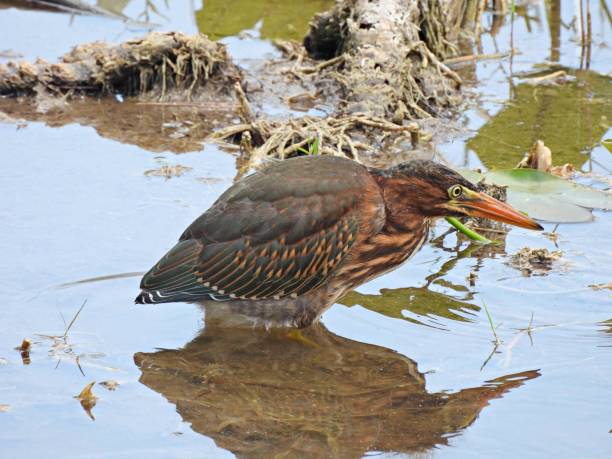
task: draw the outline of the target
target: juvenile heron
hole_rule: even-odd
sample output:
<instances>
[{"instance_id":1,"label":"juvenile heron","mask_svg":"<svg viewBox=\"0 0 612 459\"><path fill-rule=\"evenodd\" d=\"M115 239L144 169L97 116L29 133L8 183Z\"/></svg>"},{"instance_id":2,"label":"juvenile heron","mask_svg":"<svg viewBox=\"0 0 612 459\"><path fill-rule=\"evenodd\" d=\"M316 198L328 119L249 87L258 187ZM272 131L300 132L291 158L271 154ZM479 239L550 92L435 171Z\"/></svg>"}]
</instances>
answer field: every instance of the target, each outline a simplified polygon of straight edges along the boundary
<instances>
[{"instance_id":1,"label":"juvenile heron","mask_svg":"<svg viewBox=\"0 0 612 459\"><path fill-rule=\"evenodd\" d=\"M290 326L305 327L317 320L325 309L349 290L400 265L422 247L433 219L446 216L487 218L531 229L542 230L540 225L508 205L477 191L475 186L453 170L432 161L414 160L389 169L368 168L348 159L326 156L308 156L277 162L239 181L222 194L214 204L185 230L178 242L142 279L136 303L199 302L206 306L208 312L223 311Z\"/></svg>"}]
</instances>

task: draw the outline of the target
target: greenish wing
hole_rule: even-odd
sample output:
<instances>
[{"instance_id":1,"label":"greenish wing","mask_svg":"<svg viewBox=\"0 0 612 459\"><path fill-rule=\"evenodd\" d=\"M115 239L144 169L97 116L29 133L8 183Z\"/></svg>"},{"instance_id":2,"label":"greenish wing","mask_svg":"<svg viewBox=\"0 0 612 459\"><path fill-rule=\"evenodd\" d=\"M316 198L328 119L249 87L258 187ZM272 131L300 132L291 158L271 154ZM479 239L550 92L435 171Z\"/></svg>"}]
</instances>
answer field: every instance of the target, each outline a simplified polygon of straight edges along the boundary
<instances>
[{"instance_id":1,"label":"greenish wing","mask_svg":"<svg viewBox=\"0 0 612 459\"><path fill-rule=\"evenodd\" d=\"M340 264L357 239L365 173L363 167L351 161L322 157L317 160L289 160L278 163L237 183L225 192L210 209L193 222L185 231L178 242L144 277L141 284L142 292L136 301L145 303L180 301L278 298L301 295L321 285Z\"/></svg>"},{"instance_id":2,"label":"greenish wing","mask_svg":"<svg viewBox=\"0 0 612 459\"><path fill-rule=\"evenodd\" d=\"M319 286L341 262L355 242L358 226L355 218L347 218L332 226L310 235L293 244L288 244L285 239L275 239L262 244L253 245L251 238L242 238L231 241L204 244L194 239L182 240L162 258L144 277L141 284L141 302L148 303L203 300L254 299L276 298L301 295Z\"/></svg>"}]
</instances>

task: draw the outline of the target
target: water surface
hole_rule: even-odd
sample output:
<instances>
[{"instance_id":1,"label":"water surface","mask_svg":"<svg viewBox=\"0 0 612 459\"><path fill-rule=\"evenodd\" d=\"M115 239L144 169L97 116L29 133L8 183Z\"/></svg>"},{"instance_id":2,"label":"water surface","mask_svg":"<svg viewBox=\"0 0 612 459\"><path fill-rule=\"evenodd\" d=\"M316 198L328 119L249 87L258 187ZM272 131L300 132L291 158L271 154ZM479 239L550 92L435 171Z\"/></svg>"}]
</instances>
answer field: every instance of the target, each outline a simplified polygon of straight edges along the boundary
<instances>
[{"instance_id":1,"label":"water surface","mask_svg":"<svg viewBox=\"0 0 612 459\"><path fill-rule=\"evenodd\" d=\"M607 458L612 456L612 332L612 291L588 287L612 281L612 215L595 210L595 222L558 226L556 242L541 234L513 228L496 247L479 247L459 237L441 222L431 233L431 241L406 266L358 288L324 314L322 324L299 335L245 330L228 333L206 326L201 310L191 305L136 306L131 303L138 291L138 277L120 274L144 271L172 246L182 230L229 186L236 175L237 157L201 140L214 126L228 121L214 112L192 108L157 108L130 101L77 102L59 113L40 113L12 101L0 100L0 111L14 119L1 123L0 214L0 290L4 301L0 313L0 457L104 457L148 458L295 457L429 456L436 457L574 457ZM514 166L534 140L542 139L551 147L556 163L570 162L595 177L581 179L603 189L612 169L612 159L600 140L612 137L610 23L598 3L592 1L593 41L588 70L577 39L574 4L536 1L519 10L514 25L515 46L522 52L510 64L509 59L483 61L459 69L472 86L470 97L456 121L460 134L437 148L442 158L458 166L489 168ZM227 42L233 55L245 66L275 53L268 39L300 37L311 14L329 3L312 1L303 10L265 1L248 9L235 2L197 4L153 2L157 10L143 10L143 2L98 2L125 15L157 23L160 30L204 31ZM107 18L14 8L15 2L2 2L7 8L0 9L1 46L30 58L54 59L76 43L100 39L116 42L144 33L148 27ZM563 250L563 259L544 275L526 277L507 262L523 246ZM482 21L497 32L482 35L482 54L510 49L510 25L489 12ZM530 86L524 76L561 67L576 79L561 86ZM117 390L93 387L99 399L88 415L75 397L88 382L118 381ZM145 172L179 164L187 168L181 177L159 177ZM14 349L26 336L33 340L29 361ZM64 340L64 328L86 299L86 304ZM495 347L485 303L502 342ZM223 10L224 5L244 12L234 17ZM117 276L95 282L73 282L99 277ZM280 100L273 110L289 112ZM478 275L473 286L467 279L471 271Z\"/></svg>"}]
</instances>

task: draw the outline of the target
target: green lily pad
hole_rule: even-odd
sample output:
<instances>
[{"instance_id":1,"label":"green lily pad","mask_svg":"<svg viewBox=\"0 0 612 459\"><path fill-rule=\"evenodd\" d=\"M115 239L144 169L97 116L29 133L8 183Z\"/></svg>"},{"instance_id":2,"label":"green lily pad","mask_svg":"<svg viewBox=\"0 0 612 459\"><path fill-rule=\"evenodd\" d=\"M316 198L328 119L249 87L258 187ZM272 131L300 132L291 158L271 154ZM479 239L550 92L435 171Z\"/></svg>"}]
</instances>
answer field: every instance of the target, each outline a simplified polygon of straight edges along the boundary
<instances>
[{"instance_id":1,"label":"green lily pad","mask_svg":"<svg viewBox=\"0 0 612 459\"><path fill-rule=\"evenodd\" d=\"M532 169L511 169L505 170L493 171L483 175L473 171L460 171L467 179L476 182L484 178L486 182L508 187L508 203L519 210L538 220L560 223L573 223L590 221L594 218L590 210L594 208L608 210L612 209L612 193L583 186L555 176Z\"/></svg>"}]
</instances>

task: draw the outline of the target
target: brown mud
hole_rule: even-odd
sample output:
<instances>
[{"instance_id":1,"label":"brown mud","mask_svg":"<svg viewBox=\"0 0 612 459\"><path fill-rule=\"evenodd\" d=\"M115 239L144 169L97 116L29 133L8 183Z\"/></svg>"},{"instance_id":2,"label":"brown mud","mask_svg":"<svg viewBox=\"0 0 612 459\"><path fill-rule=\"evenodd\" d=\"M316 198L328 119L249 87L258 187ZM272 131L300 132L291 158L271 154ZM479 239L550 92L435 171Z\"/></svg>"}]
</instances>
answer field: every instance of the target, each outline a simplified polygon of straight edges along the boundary
<instances>
[{"instance_id":1,"label":"brown mud","mask_svg":"<svg viewBox=\"0 0 612 459\"><path fill-rule=\"evenodd\" d=\"M330 11L314 17L303 45L287 41L277 43L285 55L282 59L268 62L248 78L232 62L224 46L201 35L190 36L179 33L154 33L113 46L99 42L77 46L54 64L39 60L33 63L12 61L0 67L0 95L33 97L36 102L23 108L8 107L8 115L17 119L38 120L55 123L82 118L110 138L132 137L131 143L144 146L137 126L114 132L112 120L119 109L115 106L108 118L101 114L81 114L73 104L76 96L102 96L117 95L151 102L180 104L193 102L195 111L203 104L221 104L219 129L211 138L239 145L247 167L256 166L269 156L281 158L303 154L305 146L318 139L318 153L345 156L363 162L374 163L382 150L389 158L407 151L431 157L432 153L427 143L433 135L414 121L444 116L461 101L461 78L442 62L457 50L454 42L460 25L458 8L444 14L441 2L421 0L392 0L377 2L348 0L338 2ZM327 105L328 118L301 117L287 121L272 120L255 108L268 98L281 95L278 91L287 91L281 96L291 109L306 111L317 104ZM209 134L188 126L174 136L155 143L160 148L175 151L190 151L201 148L201 140ZM238 113L243 123L232 124L229 120ZM128 105L126 111L138 109Z\"/></svg>"},{"instance_id":2,"label":"brown mud","mask_svg":"<svg viewBox=\"0 0 612 459\"><path fill-rule=\"evenodd\" d=\"M216 89L218 93L228 93L227 88L233 87L233 82L240 79L240 72L231 62L223 45L211 41L202 35L189 36L178 32L162 33L153 32L139 39L131 39L119 45L111 45L101 42L79 45L63 56L58 63L49 63L41 59L33 63L12 61L6 64L0 64L0 95L35 95L43 91L57 96L74 95L84 95L99 96L117 94L124 96L144 95L148 98L166 99L173 91L180 99L190 101L200 93L201 88Z\"/></svg>"}]
</instances>

